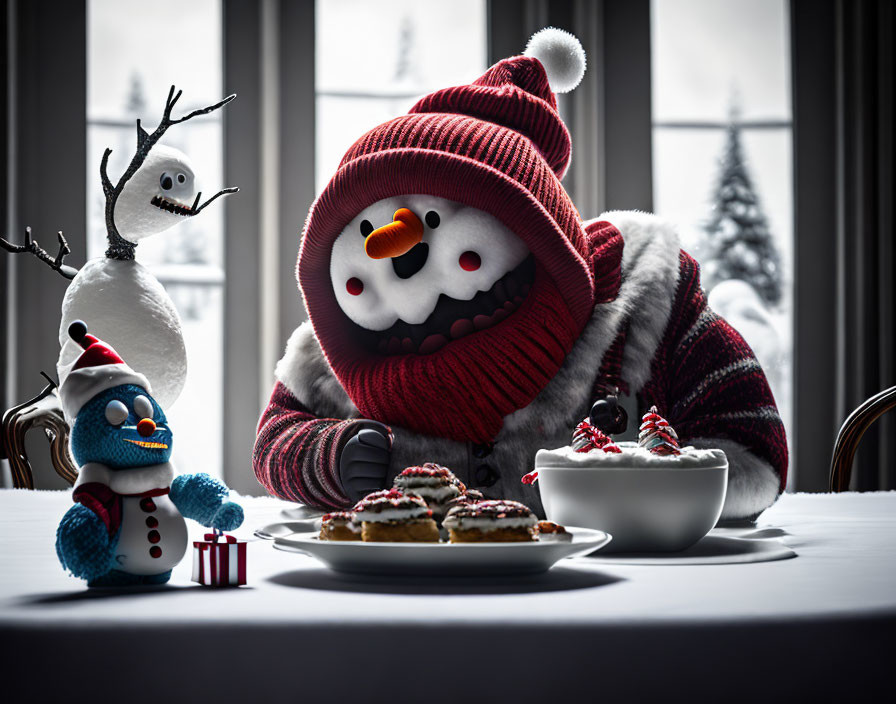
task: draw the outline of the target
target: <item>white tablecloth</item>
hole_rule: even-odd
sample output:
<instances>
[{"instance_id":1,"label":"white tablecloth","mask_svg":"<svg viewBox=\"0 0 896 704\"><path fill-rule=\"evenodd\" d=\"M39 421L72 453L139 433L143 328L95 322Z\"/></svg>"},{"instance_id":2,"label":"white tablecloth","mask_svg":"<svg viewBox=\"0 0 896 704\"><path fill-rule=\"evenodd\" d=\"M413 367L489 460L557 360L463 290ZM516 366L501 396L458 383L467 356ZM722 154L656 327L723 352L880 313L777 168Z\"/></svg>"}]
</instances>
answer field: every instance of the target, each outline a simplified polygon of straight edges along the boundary
<instances>
[{"instance_id":1,"label":"white tablecloth","mask_svg":"<svg viewBox=\"0 0 896 704\"><path fill-rule=\"evenodd\" d=\"M649 697L727 700L802 699L812 693L850 698L890 681L896 643L896 494L786 495L745 533L759 539L779 539L798 553L796 559L750 564L683 566L596 565L587 558L565 561L543 576L496 579L357 578L335 575L309 557L275 551L266 540L249 543L249 586L240 589L210 590L190 582L190 555L175 569L170 586L161 590L116 593L91 591L61 570L53 548L56 525L71 502L68 492L1 490L0 501L0 660L2 693L18 692L29 701L104 701L126 691L125 701L307 701L326 694L340 701L547 701L637 701ZM271 499L243 498L248 520L238 535L249 537L252 529L278 520L287 504ZM191 523L191 540L204 530Z\"/></svg>"}]
</instances>

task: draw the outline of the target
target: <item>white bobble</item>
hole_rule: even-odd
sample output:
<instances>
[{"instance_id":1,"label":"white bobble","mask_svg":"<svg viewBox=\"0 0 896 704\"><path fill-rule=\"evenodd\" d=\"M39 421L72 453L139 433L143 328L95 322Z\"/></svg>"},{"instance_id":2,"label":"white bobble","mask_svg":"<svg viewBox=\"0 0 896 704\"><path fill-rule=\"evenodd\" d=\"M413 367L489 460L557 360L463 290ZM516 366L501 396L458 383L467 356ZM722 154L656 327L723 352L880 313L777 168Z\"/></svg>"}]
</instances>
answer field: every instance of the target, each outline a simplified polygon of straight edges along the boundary
<instances>
[{"instance_id":1,"label":"white bobble","mask_svg":"<svg viewBox=\"0 0 896 704\"><path fill-rule=\"evenodd\" d=\"M534 34L527 44L524 55L536 58L544 67L551 89L556 93L565 93L574 89L581 81L586 69L586 56L580 41L572 34L559 28L547 27Z\"/></svg>"}]
</instances>

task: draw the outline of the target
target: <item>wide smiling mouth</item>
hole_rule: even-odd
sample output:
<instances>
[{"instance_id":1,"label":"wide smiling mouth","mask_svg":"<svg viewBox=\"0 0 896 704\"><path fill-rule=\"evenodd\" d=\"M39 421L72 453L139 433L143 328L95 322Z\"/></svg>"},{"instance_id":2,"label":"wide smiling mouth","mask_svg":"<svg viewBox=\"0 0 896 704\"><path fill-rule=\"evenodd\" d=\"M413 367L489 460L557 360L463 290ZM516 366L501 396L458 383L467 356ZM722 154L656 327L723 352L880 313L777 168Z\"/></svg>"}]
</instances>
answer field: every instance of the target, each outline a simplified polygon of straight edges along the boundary
<instances>
[{"instance_id":1,"label":"wide smiling mouth","mask_svg":"<svg viewBox=\"0 0 896 704\"><path fill-rule=\"evenodd\" d=\"M186 216L192 215L193 211L191 207L163 197L156 194L151 200L151 204L159 208L160 209L177 215Z\"/></svg>"},{"instance_id":2,"label":"wide smiling mouth","mask_svg":"<svg viewBox=\"0 0 896 704\"><path fill-rule=\"evenodd\" d=\"M168 449L168 445L164 443L152 441L148 441L136 440L125 438L121 438L125 441L139 446L146 449Z\"/></svg>"},{"instance_id":3,"label":"wide smiling mouth","mask_svg":"<svg viewBox=\"0 0 896 704\"><path fill-rule=\"evenodd\" d=\"M410 324L400 320L390 327L381 331L364 331L365 342L370 349L386 355L411 354L430 354L442 348L451 341L497 325L516 311L528 295L535 278L535 257L530 254L522 263L499 279L486 291L479 291L471 300L458 300L444 294L440 295L432 314L421 324Z\"/></svg>"}]
</instances>

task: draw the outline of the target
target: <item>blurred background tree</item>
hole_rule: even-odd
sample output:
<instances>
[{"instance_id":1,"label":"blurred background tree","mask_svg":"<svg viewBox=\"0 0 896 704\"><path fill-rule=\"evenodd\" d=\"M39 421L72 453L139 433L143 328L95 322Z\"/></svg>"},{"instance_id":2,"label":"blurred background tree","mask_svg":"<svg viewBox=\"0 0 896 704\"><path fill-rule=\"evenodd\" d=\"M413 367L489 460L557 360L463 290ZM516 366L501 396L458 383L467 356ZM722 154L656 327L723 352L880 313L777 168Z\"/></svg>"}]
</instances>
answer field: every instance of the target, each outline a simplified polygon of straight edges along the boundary
<instances>
[{"instance_id":1,"label":"blurred background tree","mask_svg":"<svg viewBox=\"0 0 896 704\"><path fill-rule=\"evenodd\" d=\"M720 170L713 198L712 215L704 227L701 247L704 284L707 290L724 281L735 279L749 283L767 306L775 306L781 302L783 285L780 253L761 206L746 165L741 142L741 129L736 108L732 108L724 152L720 162Z\"/></svg>"}]
</instances>

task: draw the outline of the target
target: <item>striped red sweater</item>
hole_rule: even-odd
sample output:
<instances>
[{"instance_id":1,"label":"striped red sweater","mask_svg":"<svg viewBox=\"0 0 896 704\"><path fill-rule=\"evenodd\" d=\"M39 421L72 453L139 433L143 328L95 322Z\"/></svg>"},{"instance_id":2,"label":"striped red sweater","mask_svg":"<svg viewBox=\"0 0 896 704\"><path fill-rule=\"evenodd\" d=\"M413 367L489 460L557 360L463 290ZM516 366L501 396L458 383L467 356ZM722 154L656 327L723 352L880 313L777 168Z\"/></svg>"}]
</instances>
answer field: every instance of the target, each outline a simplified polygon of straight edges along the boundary
<instances>
[{"instance_id":1,"label":"striped red sweater","mask_svg":"<svg viewBox=\"0 0 896 704\"><path fill-rule=\"evenodd\" d=\"M520 485L519 478L530 470L536 449L568 444L570 429L587 413L599 387L615 380L635 391L640 412L655 404L672 424L683 442L704 447L721 447L729 457L729 493L723 518L742 518L755 515L772 503L785 484L788 458L784 430L766 379L749 346L732 327L708 308L700 285L698 263L680 251L675 265L657 266L651 258L673 243L677 247L677 237L664 242L656 232L637 235L639 222L634 219L626 239L628 263L617 300L595 308L594 316L558 374L532 404L505 419L505 425L492 445L479 445L416 435L397 427L388 481L406 466L432 460L450 466L466 484L481 488L486 495L520 499L540 511L537 489ZM307 322L295 332L277 369L278 381L259 424L253 464L259 481L275 496L327 509L345 507L350 503L340 485L337 462L342 448L364 423L329 369ZM657 328L651 303L665 297L665 324ZM620 379L611 379L613 369L619 369ZM626 235L626 222L619 227Z\"/></svg>"}]
</instances>

